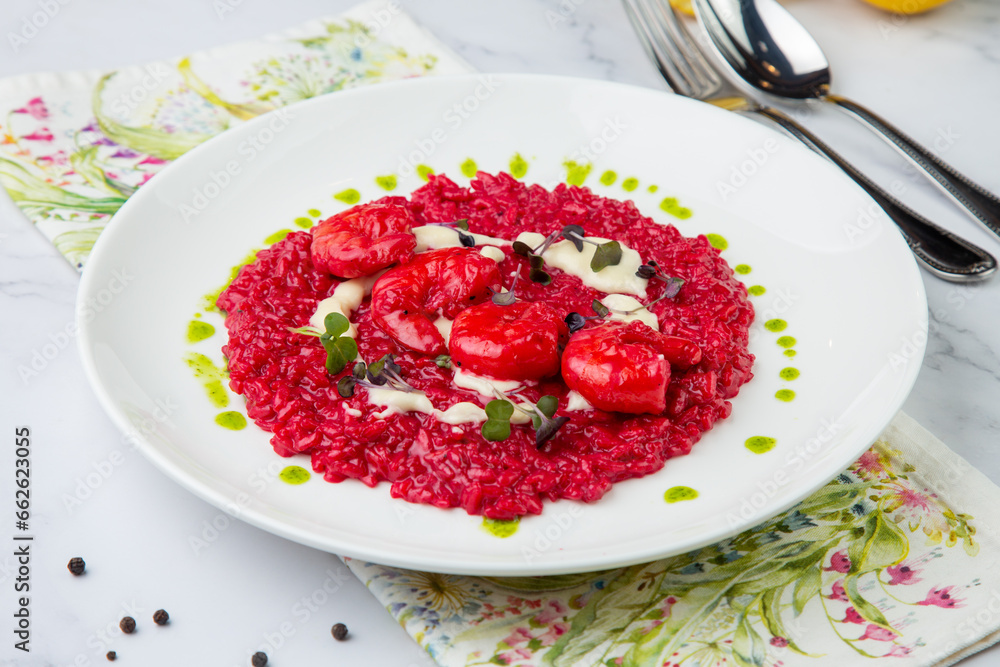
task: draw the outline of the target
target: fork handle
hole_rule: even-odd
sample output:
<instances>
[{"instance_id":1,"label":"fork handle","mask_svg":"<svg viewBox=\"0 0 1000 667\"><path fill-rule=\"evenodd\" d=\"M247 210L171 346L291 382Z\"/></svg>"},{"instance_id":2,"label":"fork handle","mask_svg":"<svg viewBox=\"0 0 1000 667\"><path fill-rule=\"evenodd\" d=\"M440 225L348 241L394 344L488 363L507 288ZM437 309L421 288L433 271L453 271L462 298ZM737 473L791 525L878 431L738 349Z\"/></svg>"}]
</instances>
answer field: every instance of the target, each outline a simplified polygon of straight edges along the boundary
<instances>
[{"instance_id":1,"label":"fork handle","mask_svg":"<svg viewBox=\"0 0 1000 667\"><path fill-rule=\"evenodd\" d=\"M997 261L991 254L927 220L897 200L865 176L810 131L780 111L770 107L758 106L747 110L770 119L811 148L827 157L864 189L899 227L906 242L919 261L934 275L953 282L972 282L986 279L997 270Z\"/></svg>"},{"instance_id":2,"label":"fork handle","mask_svg":"<svg viewBox=\"0 0 1000 667\"><path fill-rule=\"evenodd\" d=\"M885 119L859 104L844 97L830 95L819 99L833 104L871 129L892 146L901 152L933 179L960 205L966 209L982 224L1000 237L1000 199L959 172Z\"/></svg>"}]
</instances>

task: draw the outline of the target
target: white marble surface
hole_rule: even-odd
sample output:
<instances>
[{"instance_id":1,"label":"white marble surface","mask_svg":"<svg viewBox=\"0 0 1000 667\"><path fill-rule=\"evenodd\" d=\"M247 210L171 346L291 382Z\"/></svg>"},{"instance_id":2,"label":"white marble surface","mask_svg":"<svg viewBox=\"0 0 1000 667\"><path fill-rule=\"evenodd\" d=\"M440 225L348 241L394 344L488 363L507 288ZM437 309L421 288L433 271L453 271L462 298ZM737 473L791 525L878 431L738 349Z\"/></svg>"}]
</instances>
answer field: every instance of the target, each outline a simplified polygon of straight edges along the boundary
<instances>
[{"instance_id":1,"label":"white marble surface","mask_svg":"<svg viewBox=\"0 0 1000 667\"><path fill-rule=\"evenodd\" d=\"M238 523L184 491L126 446L89 391L74 344L67 345L36 379L24 384L15 371L72 320L78 275L5 197L0 196L0 427L4 545L0 554L0 662L5 665L103 665L107 643L129 665L247 665L249 652L264 646L277 667L327 664L413 667L429 660L335 558ZM948 160L987 188L1000 192L1000 122L1000 6L991 0L959 0L923 17L905 18L879 12L856 0L789 0L788 6L816 34L834 65L836 91L863 101L927 144L939 141ZM615 80L656 88L662 85L640 50L618 3L606 0L403 0L405 9L480 70L553 73ZM352 0L239 1L221 21L209 1L178 0L167 5L149 0L64 0L57 15L18 54L0 46L0 76L53 69L108 68L167 57L269 32L348 7ZM926 360L906 409L970 462L1000 484L997 328L1000 324L1000 279L966 289L924 275L933 322ZM824 110L808 114L807 122L887 186L898 180L907 201L946 226L1000 255L1000 240L980 230L904 166L901 159L847 119ZM14 559L9 555L14 427L31 426L33 438L32 654L12 650ZM5 0L0 11L0 34L19 29L23 18L38 10L38 0ZM90 564L87 576L76 580L64 570L68 558L82 554ZM140 633L122 637L115 623L126 612L140 621ZM352 641L335 643L328 631L337 620L351 627ZM162 606L175 618L168 630L154 627L149 616ZM978 667L1000 663L1000 648L962 663ZM191 536L209 543L196 553Z\"/></svg>"}]
</instances>

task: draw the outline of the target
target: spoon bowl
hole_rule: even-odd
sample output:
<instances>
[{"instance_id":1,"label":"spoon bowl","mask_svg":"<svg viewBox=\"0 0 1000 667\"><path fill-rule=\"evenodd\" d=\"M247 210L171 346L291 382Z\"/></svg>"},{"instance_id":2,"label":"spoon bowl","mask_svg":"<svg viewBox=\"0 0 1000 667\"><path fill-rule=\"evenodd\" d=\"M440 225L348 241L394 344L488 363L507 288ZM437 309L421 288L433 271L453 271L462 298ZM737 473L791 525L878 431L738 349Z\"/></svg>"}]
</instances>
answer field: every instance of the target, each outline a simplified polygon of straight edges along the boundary
<instances>
[{"instance_id":1,"label":"spoon bowl","mask_svg":"<svg viewBox=\"0 0 1000 667\"><path fill-rule=\"evenodd\" d=\"M713 43L741 79L760 91L787 98L804 99L824 97L829 91L831 78L829 62L819 45L799 22L783 7L773 0L696 0L695 5Z\"/></svg>"},{"instance_id":2,"label":"spoon bowl","mask_svg":"<svg viewBox=\"0 0 1000 667\"><path fill-rule=\"evenodd\" d=\"M854 101L830 93L831 76L829 62L819 45L801 23L775 0L692 0L696 14L717 51L737 76L754 89L782 98L796 100L817 100L832 104L866 126L918 167L942 189L954 202L972 215L974 219L1000 237L1000 198L978 185L885 119Z\"/></svg>"}]
</instances>

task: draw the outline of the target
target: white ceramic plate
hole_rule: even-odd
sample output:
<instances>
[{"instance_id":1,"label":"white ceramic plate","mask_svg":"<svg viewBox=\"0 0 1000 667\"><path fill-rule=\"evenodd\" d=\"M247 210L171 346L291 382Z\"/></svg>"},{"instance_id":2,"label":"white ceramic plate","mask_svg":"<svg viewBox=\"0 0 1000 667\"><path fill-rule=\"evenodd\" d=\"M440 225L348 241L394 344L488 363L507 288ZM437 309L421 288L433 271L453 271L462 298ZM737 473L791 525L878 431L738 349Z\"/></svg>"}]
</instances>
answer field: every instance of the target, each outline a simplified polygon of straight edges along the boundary
<instances>
[{"instance_id":1,"label":"white ceramic plate","mask_svg":"<svg viewBox=\"0 0 1000 667\"><path fill-rule=\"evenodd\" d=\"M926 301L916 265L896 229L858 188L830 164L767 128L731 113L664 93L616 84L555 77L489 76L414 80L337 93L243 124L183 156L130 199L103 233L83 277L80 293L81 346L87 373L106 410L151 461L192 492L256 526L317 548L386 564L441 572L502 575L573 573L647 561L711 543L786 509L842 471L870 444L903 403L920 367L926 333ZM182 357L195 350L220 362L225 333L218 318L216 336L192 345L185 332L205 293L225 282L230 268L271 234L316 207L325 217L346 207L330 195L354 187L366 201L384 195L373 178L398 173L400 195L422 184L411 168L419 162L466 184L459 165L471 157L484 171L506 170L515 152L529 162L525 180L551 186L566 178L566 159L594 162L586 184L602 195L633 199L643 212L690 235L716 233L728 240L727 261L753 267L743 280L768 290L754 301L759 317L751 332L756 376L733 402L733 416L708 433L689 456L672 460L657 474L615 485L601 501L591 505L564 501L547 505L542 515L524 519L515 535L502 540L483 530L480 518L391 499L385 484L373 489L353 481L330 485L316 475L306 484L291 487L275 477L286 464L309 466L307 457L280 459L254 424L234 433L213 423L217 412ZM665 196L677 197L695 215L679 221L658 208ZM754 454L743 445L749 436L773 436L778 444L767 454ZM674 485L695 488L698 499L667 504L663 493ZM779 334L797 338L793 360L776 343ZM777 317L789 323L783 334L766 331L761 323ZM802 371L798 380L783 381L778 372L789 365ZM774 398L783 387L797 392L791 403ZM641 183L632 193L621 188L628 176ZM598 180L609 169L618 176L611 186Z\"/></svg>"}]
</instances>

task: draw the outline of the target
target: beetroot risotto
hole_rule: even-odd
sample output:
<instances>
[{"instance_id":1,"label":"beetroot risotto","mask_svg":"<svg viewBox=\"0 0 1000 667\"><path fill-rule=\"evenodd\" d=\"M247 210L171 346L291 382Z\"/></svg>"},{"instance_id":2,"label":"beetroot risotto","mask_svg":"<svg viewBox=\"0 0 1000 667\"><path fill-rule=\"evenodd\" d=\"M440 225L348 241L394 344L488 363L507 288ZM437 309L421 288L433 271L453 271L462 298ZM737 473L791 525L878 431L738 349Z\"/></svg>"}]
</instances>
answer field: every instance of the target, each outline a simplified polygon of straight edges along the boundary
<instances>
[{"instance_id":1,"label":"beetroot risotto","mask_svg":"<svg viewBox=\"0 0 1000 667\"><path fill-rule=\"evenodd\" d=\"M631 204L598 196L586 188L559 184L552 193L537 185L528 186L505 174L479 174L467 189L437 175L408 198L389 197L336 214L308 232L293 233L257 255L218 298L230 336L226 347L231 388L245 397L248 415L267 432L278 455L310 454L313 468L332 483L354 478L371 487L387 480L393 497L501 520L540 513L545 499L599 500L615 482L659 471L670 457L686 454L705 432L731 412L730 400L752 376L747 334L754 315L745 288L704 236L685 238L673 226L656 224Z\"/></svg>"}]
</instances>

